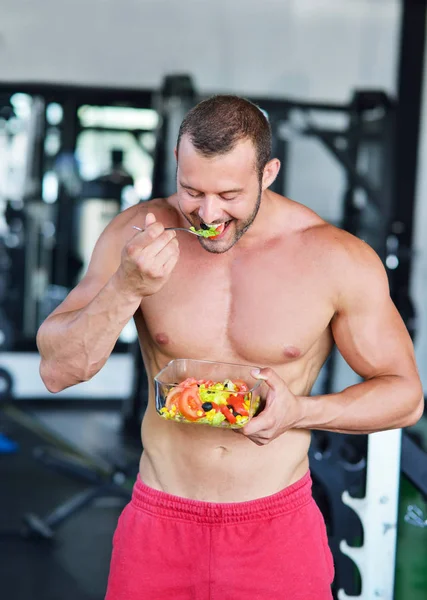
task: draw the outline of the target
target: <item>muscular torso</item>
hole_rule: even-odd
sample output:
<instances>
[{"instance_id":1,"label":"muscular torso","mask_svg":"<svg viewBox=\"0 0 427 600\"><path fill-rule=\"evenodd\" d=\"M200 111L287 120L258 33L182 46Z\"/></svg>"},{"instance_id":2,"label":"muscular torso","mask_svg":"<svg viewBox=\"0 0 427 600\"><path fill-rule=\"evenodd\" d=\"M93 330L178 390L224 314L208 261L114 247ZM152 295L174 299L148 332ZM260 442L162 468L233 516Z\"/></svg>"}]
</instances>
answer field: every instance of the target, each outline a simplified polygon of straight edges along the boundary
<instances>
[{"instance_id":1,"label":"muscular torso","mask_svg":"<svg viewBox=\"0 0 427 600\"><path fill-rule=\"evenodd\" d=\"M307 214L307 227L297 219L288 228L288 235L273 236L261 247L234 247L232 251L217 255L206 252L195 237L179 232L180 258L170 279L160 292L143 300L135 320L149 380L173 358L189 358L272 367L283 379L295 395L308 395L333 343L329 325L333 314L328 278L323 276L322 265L324 258L314 251L308 237L311 217ZM242 434L207 426L180 424L161 419L155 411L152 385L149 403L142 425L143 454L140 465L141 478L150 486L180 496L215 502L244 501L272 494L299 479L307 470L310 432L302 430L290 430L265 446L258 446Z\"/></svg>"}]
</instances>

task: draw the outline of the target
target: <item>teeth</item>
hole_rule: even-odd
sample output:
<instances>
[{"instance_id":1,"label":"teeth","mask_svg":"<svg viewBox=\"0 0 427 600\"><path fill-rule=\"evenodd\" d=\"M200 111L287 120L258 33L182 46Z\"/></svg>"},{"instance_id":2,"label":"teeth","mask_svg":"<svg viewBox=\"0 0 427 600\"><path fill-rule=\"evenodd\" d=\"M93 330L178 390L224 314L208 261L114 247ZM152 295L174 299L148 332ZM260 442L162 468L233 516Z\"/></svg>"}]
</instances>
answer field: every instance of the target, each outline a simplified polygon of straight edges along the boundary
<instances>
[{"instance_id":1,"label":"teeth","mask_svg":"<svg viewBox=\"0 0 427 600\"><path fill-rule=\"evenodd\" d=\"M204 228L214 228L218 232L217 235L221 235L225 229L226 225L227 227L228 222L217 223L213 224L209 224L202 221L201 224L203 229Z\"/></svg>"}]
</instances>

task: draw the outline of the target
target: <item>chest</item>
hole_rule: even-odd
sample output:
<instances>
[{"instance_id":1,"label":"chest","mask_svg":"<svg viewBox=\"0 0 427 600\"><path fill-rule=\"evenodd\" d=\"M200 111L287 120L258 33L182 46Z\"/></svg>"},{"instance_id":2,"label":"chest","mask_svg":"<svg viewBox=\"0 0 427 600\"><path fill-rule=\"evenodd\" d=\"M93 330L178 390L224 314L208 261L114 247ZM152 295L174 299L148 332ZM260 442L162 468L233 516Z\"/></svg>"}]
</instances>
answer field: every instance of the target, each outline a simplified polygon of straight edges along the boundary
<instances>
[{"instance_id":1,"label":"chest","mask_svg":"<svg viewBox=\"0 0 427 600\"><path fill-rule=\"evenodd\" d=\"M263 365L279 365L299 358L308 352L325 333L332 315L327 287L314 266L299 260L289 260L268 249L257 255L236 257L232 262L212 255L207 261L194 260L190 255L184 255L164 288L154 296L144 300L141 307L147 330L151 339L161 352L171 357L183 357L222 361L237 361Z\"/></svg>"}]
</instances>

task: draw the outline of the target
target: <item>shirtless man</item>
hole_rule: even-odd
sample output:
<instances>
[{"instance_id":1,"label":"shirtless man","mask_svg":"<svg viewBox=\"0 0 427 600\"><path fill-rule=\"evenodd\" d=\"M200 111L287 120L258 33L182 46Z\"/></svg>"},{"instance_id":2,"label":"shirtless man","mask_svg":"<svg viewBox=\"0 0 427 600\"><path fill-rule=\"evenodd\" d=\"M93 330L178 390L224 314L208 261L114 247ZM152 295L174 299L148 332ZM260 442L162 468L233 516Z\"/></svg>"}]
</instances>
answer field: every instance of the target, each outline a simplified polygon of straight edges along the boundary
<instances>
[{"instance_id":1,"label":"shirtless man","mask_svg":"<svg viewBox=\"0 0 427 600\"><path fill-rule=\"evenodd\" d=\"M312 498L308 459L311 429L356 434L409 426L419 419L423 410L423 393L408 332L390 298L386 274L377 255L364 242L325 222L311 210L269 190L281 165L271 155L271 132L264 114L250 102L233 96L219 96L200 103L183 120L177 144L177 193L166 199L158 199L132 207L116 217L99 238L86 276L44 323L38 333L42 377L48 389L54 393L93 377L104 366L124 325L134 316L150 385L150 400L142 425L143 453L131 503L124 509L115 533L107 596L108 600L277 600L330 600L333 566L322 517ZM238 433L206 426L181 424L161 419L155 412L152 379L172 358L192 358L260 366L253 377L265 379L268 391L265 409ZM348 364L365 380L338 393L312 397L309 393L335 341ZM220 223L218 236L207 240L181 232L165 231L165 227L197 227ZM136 234L134 225L145 230Z\"/></svg>"}]
</instances>

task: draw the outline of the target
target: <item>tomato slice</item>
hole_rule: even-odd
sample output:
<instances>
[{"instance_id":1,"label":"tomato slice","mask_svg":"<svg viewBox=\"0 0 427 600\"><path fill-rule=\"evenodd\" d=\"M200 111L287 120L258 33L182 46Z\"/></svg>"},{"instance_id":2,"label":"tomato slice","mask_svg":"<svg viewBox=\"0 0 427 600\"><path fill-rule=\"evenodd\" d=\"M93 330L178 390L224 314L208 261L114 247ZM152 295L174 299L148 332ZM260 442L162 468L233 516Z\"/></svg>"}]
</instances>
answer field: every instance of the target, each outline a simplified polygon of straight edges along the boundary
<instances>
[{"instance_id":1,"label":"tomato slice","mask_svg":"<svg viewBox=\"0 0 427 600\"><path fill-rule=\"evenodd\" d=\"M197 387L188 387L183 390L181 395L179 401L178 407L180 412L187 420L191 421L195 421L204 416L205 413L202 408L202 404L199 395ZM197 413L198 411L202 411L203 415L199 416Z\"/></svg>"},{"instance_id":2,"label":"tomato slice","mask_svg":"<svg viewBox=\"0 0 427 600\"><path fill-rule=\"evenodd\" d=\"M235 424L237 420L235 416L234 416L232 412L228 407L229 406L221 405L220 408L220 410L222 413L231 424Z\"/></svg>"},{"instance_id":3,"label":"tomato slice","mask_svg":"<svg viewBox=\"0 0 427 600\"><path fill-rule=\"evenodd\" d=\"M249 414L248 410L244 404L244 400L245 396L243 394L239 394L236 396L230 395L226 402L232 406L233 406L234 411L241 415L242 416L248 416Z\"/></svg>"},{"instance_id":4,"label":"tomato slice","mask_svg":"<svg viewBox=\"0 0 427 600\"><path fill-rule=\"evenodd\" d=\"M179 386L176 387L171 389L168 394L166 398L165 406L169 409L174 405L178 408L179 399L181 394L183 390L183 388Z\"/></svg>"},{"instance_id":5,"label":"tomato slice","mask_svg":"<svg viewBox=\"0 0 427 600\"><path fill-rule=\"evenodd\" d=\"M196 382L200 385L204 385L206 389L214 385L214 381L212 380L201 379Z\"/></svg>"},{"instance_id":6,"label":"tomato slice","mask_svg":"<svg viewBox=\"0 0 427 600\"><path fill-rule=\"evenodd\" d=\"M249 391L249 387L246 382L240 379L237 379L232 381L237 387L239 392L247 392Z\"/></svg>"}]
</instances>

